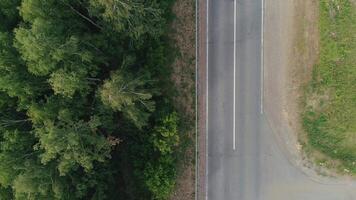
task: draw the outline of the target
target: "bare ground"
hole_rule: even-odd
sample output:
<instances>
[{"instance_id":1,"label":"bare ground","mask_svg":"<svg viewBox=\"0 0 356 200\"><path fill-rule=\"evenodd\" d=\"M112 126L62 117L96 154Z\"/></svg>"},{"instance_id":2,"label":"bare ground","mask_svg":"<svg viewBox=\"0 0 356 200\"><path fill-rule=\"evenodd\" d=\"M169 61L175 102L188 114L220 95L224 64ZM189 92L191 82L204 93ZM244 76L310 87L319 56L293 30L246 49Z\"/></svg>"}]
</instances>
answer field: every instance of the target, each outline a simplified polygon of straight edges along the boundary
<instances>
[{"instance_id":1,"label":"bare ground","mask_svg":"<svg viewBox=\"0 0 356 200\"><path fill-rule=\"evenodd\" d=\"M319 0L295 1L294 7L295 11L294 18L294 24L292 36L291 48L286 67L286 83L284 89L284 99L282 115L291 130L291 134L296 135L296 150L300 157L297 159L301 159L301 164L307 167L312 168L322 175L335 176L332 172L323 168L323 166L314 165L313 159L322 155L315 151L313 153L304 151L307 143L307 136L303 129L301 116L305 106L303 105L305 88L312 77L312 70L314 65L317 64L319 57L319 30L318 26Z\"/></svg>"},{"instance_id":2,"label":"bare ground","mask_svg":"<svg viewBox=\"0 0 356 200\"><path fill-rule=\"evenodd\" d=\"M194 127L195 117L195 39L195 1L191 0L176 0L173 10L175 17L172 26L174 32L171 36L175 42L178 55L173 64L173 70L172 79L174 83L177 94L175 98L175 105L177 109L183 117L182 121L183 125L182 131L183 135L183 152L178 164L178 175L176 187L170 199L173 200L189 200L194 199L195 191L195 144L195 131Z\"/></svg>"},{"instance_id":3,"label":"bare ground","mask_svg":"<svg viewBox=\"0 0 356 200\"><path fill-rule=\"evenodd\" d=\"M287 119L289 125L299 137L302 137L302 131L300 115L303 109L302 104L304 92L304 88L311 79L312 69L318 60L319 52L319 41L318 18L318 0L307 0L305 1L299 1L295 3L295 7L296 11L294 16L295 20L295 24L293 32L293 38L292 42L291 55L288 56L287 75L285 88L284 88L286 97L285 98L284 106L286 121Z\"/></svg>"},{"instance_id":4,"label":"bare ground","mask_svg":"<svg viewBox=\"0 0 356 200\"><path fill-rule=\"evenodd\" d=\"M306 40L312 36L306 34L307 21L305 20L306 10L303 5L312 0L301 1L284 0L266 1L265 25L264 62L265 69L264 78L264 103L265 113L270 124L278 140L288 153L295 159L299 156L298 151L300 148L297 138L297 134L299 129L299 100L301 96L301 89L303 82L307 81L309 72L313 62L307 54L307 49Z\"/></svg>"},{"instance_id":5,"label":"bare ground","mask_svg":"<svg viewBox=\"0 0 356 200\"><path fill-rule=\"evenodd\" d=\"M264 57L265 71L264 78L265 85L264 90L265 102L265 112L271 127L274 131L275 135L291 162L301 167L317 169L319 173L333 175L328 171L323 169L323 167L312 164L306 155L302 150L307 138L302 128L301 113L303 109L302 101L303 103L304 88L311 78L312 73L312 69L318 60L319 52L319 39L318 18L319 0L306 0L302 1L288 0L277 0L273 1L267 1L266 6L265 29L265 53Z\"/></svg>"}]
</instances>

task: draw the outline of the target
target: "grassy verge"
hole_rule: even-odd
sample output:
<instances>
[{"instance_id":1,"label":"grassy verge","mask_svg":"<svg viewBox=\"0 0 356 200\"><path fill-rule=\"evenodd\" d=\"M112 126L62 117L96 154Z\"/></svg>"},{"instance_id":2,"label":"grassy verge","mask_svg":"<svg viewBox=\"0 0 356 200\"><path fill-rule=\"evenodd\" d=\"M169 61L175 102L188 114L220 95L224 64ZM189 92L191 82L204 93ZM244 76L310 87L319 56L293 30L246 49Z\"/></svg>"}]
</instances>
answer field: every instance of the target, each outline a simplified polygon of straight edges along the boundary
<instances>
[{"instance_id":1,"label":"grassy verge","mask_svg":"<svg viewBox=\"0 0 356 200\"><path fill-rule=\"evenodd\" d=\"M319 20L320 40L320 56L318 64L314 66L313 73L313 77L306 91L305 107L305 111L303 115L303 125L308 137L308 143L307 148L320 152L324 155L317 161L321 164L331 167L335 167L340 171L354 175L356 174L356 7L355 2L348 0L320 0L320 16Z\"/></svg>"}]
</instances>

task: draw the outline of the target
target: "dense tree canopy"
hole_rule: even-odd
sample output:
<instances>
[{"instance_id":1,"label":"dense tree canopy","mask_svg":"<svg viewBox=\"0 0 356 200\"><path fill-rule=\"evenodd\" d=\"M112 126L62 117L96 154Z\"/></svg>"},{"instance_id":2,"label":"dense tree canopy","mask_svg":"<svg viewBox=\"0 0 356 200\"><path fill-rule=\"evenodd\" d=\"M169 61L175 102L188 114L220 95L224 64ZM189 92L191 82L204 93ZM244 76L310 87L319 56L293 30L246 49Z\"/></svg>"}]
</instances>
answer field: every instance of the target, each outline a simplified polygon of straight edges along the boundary
<instances>
[{"instance_id":1,"label":"dense tree canopy","mask_svg":"<svg viewBox=\"0 0 356 200\"><path fill-rule=\"evenodd\" d=\"M0 0L0 199L162 199L167 198L174 185L175 171L175 150L180 141L177 130L178 118L171 105L171 98L167 80L169 73L171 51L167 36L167 30L170 14L171 1L138 0ZM129 166L134 166L128 171L124 172ZM123 193L124 188L132 187ZM146 167L142 163L149 163Z\"/></svg>"}]
</instances>

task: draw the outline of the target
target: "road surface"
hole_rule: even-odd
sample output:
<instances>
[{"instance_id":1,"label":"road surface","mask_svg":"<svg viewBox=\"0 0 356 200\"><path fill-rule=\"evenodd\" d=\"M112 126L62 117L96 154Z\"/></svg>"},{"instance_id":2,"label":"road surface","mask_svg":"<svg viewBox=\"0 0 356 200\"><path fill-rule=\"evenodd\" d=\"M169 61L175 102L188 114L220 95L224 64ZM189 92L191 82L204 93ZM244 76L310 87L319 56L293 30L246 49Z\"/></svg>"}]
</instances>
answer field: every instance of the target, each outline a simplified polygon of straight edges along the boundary
<instances>
[{"instance_id":1,"label":"road surface","mask_svg":"<svg viewBox=\"0 0 356 200\"><path fill-rule=\"evenodd\" d=\"M262 21L262 0L207 0L207 73L207 160L207 199L212 200L334 200L356 200L354 185L343 183L320 182L310 177L292 163L283 152L264 115L261 111L263 87L262 75L263 71L261 55L262 43L261 37Z\"/></svg>"}]
</instances>

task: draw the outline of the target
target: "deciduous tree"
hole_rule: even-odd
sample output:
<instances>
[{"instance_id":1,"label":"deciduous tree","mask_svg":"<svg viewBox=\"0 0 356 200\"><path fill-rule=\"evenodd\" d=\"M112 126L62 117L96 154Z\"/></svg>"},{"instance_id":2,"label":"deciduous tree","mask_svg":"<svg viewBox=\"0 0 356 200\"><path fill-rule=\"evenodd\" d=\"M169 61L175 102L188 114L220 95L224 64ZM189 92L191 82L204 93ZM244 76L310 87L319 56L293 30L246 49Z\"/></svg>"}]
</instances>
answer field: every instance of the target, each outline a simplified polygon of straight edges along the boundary
<instances>
[{"instance_id":1,"label":"deciduous tree","mask_svg":"<svg viewBox=\"0 0 356 200\"><path fill-rule=\"evenodd\" d=\"M154 103L152 100L152 95L146 87L149 81L140 77L135 77L129 73L122 70L117 70L111 74L110 79L105 81L102 87L99 92L102 101L105 105L109 106L114 110L122 112L124 116L131 120L137 127L142 128L147 122L150 112L154 111Z\"/></svg>"}]
</instances>

